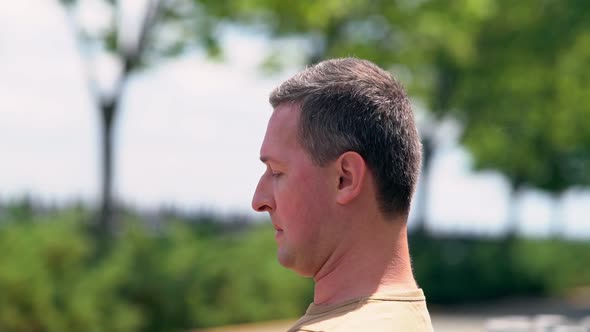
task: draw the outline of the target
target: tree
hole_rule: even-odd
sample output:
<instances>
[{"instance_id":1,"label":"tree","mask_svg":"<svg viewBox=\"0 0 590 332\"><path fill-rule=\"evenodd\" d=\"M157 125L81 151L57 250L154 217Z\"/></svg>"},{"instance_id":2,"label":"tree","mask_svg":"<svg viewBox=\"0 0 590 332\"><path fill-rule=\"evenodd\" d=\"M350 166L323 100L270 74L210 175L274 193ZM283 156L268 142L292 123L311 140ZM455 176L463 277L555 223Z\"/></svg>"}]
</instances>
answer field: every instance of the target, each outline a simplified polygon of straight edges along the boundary
<instances>
[{"instance_id":1,"label":"tree","mask_svg":"<svg viewBox=\"0 0 590 332\"><path fill-rule=\"evenodd\" d=\"M570 1L566 7L559 1L521 1L517 3L506 1L498 1L494 12L481 26L477 33L474 56L468 62L453 65L457 68L456 80L450 95L449 109L464 125L462 141L472 154L477 169L497 169L507 176L516 194L524 187L534 187L546 190L558 198L563 191L572 186L590 184L590 120L590 109L586 102L590 96L590 3L583 1ZM516 221L514 217L510 226L511 231L516 230Z\"/></svg>"},{"instance_id":2,"label":"tree","mask_svg":"<svg viewBox=\"0 0 590 332\"><path fill-rule=\"evenodd\" d=\"M581 0L568 1L568 7L555 0L514 2L508 1L453 1L432 0L413 2L368 0L300 1L295 3L273 0L235 0L231 7L224 2L214 10L237 21L257 24L272 37L307 36L306 61L312 63L327 57L354 56L366 58L394 71L409 88L410 93L424 102L436 125L421 129L424 151L424 168L428 169L432 153L436 145L435 134L438 120L450 116L455 118L465 127L461 141L473 155L477 169L489 168L501 171L509 178L516 198L523 187L535 187L550 191L557 196L572 185L590 184L589 166L590 162L590 113L585 101L589 98L590 22L590 4ZM512 205L512 229L516 228L516 209ZM270 60L284 56L280 49Z\"/></svg>"},{"instance_id":3,"label":"tree","mask_svg":"<svg viewBox=\"0 0 590 332\"><path fill-rule=\"evenodd\" d=\"M274 0L237 0L229 2L210 0L212 14L228 18L235 22L257 26L273 39L288 37L303 37L304 43L296 51L304 54L304 62L308 64L317 62L325 58L352 56L368 59L393 72L409 90L410 94L423 101L432 118L428 125L420 128L423 146L423 170L422 183L426 182L430 161L437 143L435 138L438 120L445 117L449 108L449 91L452 87L457 71L455 64L467 61L473 56L473 40L480 24L490 15L493 2L485 0L479 1L462 0L456 1L431 0L415 2L375 0L290 1ZM267 60L266 64L273 67L281 64L281 58L292 58L279 43ZM425 226L426 198L422 196L417 229L422 230ZM426 194L428 190L422 190L422 195Z\"/></svg>"},{"instance_id":4,"label":"tree","mask_svg":"<svg viewBox=\"0 0 590 332\"><path fill-rule=\"evenodd\" d=\"M226 24L254 27L274 40L295 37L300 41L297 53L301 53L305 63L313 63L328 57L355 56L366 58L392 71L408 88L410 94L422 102L436 123L450 114L464 124L463 141L474 156L477 167L498 169L507 174L515 188L532 184L558 192L574 183L583 183L583 166L587 164L587 134L586 126L577 121L580 130L562 130L570 121L584 115L586 111L581 101L587 95L585 72L575 69L586 61L587 37L581 33L587 21L582 1L573 2L573 6L561 9L556 1L546 1L530 16L532 1L513 4L507 1L457 1L429 0L417 2L373 0L341 0L321 1L241 0L225 1L203 0L151 0L143 17L140 32L133 38L123 30L120 2L103 0L113 13L113 17L103 30L91 32L79 28L82 45L95 45L122 61L121 75L112 94L95 96L103 124L103 229L110 229L112 173L112 128L116 120L119 102L129 77L136 71L163 58L177 54L189 45L202 45L212 54L219 54L217 27ZM424 168L428 170L431 154L436 145L435 126L421 128L424 150ZM279 41L266 60L267 67L275 67L293 58ZM543 134L544 119L555 118L550 135ZM85 1L61 0L71 8ZM558 156L551 163L542 163L548 155ZM560 70L573 72L555 79ZM517 115L509 111L529 107ZM504 148L509 142L511 155L506 154ZM568 112L550 112L568 107ZM549 95L554 96L550 104L545 102ZM514 133L522 133L516 141ZM536 97L534 105L527 102ZM557 38L562 33L570 37ZM555 69L558 57L560 69ZM566 176L568 181L556 181ZM552 20L553 13L560 17ZM547 43L540 36L547 36ZM581 32L574 36L571 31Z\"/></svg>"},{"instance_id":5,"label":"tree","mask_svg":"<svg viewBox=\"0 0 590 332\"><path fill-rule=\"evenodd\" d=\"M68 13L69 22L79 47L80 53L87 69L90 91L101 119L101 197L98 230L101 234L107 234L112 230L114 206L113 193L113 173L114 169L113 152L114 148L113 133L120 110L121 101L128 87L129 79L134 73L167 57L175 56L190 46L197 45L206 49L211 56L219 53L218 41L214 29L215 23L198 2L189 0L146 0L144 8L136 13L130 13L123 10L125 4L130 2L111 0L94 1L102 6L106 20L99 26L88 26L85 21L79 19L78 15L91 0L61 0ZM105 55L115 59L120 66L119 74L112 86L104 90L99 87L93 65L97 57ZM139 28L134 30L132 14L136 14Z\"/></svg>"}]
</instances>

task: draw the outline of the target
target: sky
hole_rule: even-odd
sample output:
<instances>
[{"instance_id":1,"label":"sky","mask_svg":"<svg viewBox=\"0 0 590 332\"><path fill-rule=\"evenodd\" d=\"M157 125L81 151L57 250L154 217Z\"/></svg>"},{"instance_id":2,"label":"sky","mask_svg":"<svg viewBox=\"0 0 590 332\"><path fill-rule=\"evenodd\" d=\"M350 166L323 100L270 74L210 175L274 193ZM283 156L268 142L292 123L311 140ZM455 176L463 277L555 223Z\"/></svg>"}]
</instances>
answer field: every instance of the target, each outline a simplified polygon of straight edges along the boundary
<instances>
[{"instance_id":1,"label":"sky","mask_svg":"<svg viewBox=\"0 0 590 332\"><path fill-rule=\"evenodd\" d=\"M132 77L127 87L116 129L115 174L116 196L125 203L148 209L164 205L193 210L203 209L254 214L250 207L252 194L264 167L259 160L259 148L272 110L267 101L269 91L298 70L295 65L274 76L263 75L257 67L270 43L262 36L231 30L223 38L225 61L212 62L198 52L188 53L143 71ZM43 0L0 1L0 201L28 194L45 202L65 203L81 199L87 202L96 202L99 190L99 149L98 114L93 105L87 82L87 71L67 22L65 13L57 1ZM465 232L489 235L501 233L504 229L510 204L507 180L496 172L472 172L469 154L457 144L457 130L442 130L428 185L429 193L427 205L428 228L441 232ZM561 221L560 230L568 236L590 236L590 190L572 189L558 202L542 191L529 190L518 201L519 231L530 236L547 236L556 217ZM102 86L108 86L117 67L111 58L101 58L91 64ZM104 16L98 1L91 0L87 11L81 16L89 24L100 24ZM128 1L131 9L140 5L142 0Z\"/></svg>"}]
</instances>

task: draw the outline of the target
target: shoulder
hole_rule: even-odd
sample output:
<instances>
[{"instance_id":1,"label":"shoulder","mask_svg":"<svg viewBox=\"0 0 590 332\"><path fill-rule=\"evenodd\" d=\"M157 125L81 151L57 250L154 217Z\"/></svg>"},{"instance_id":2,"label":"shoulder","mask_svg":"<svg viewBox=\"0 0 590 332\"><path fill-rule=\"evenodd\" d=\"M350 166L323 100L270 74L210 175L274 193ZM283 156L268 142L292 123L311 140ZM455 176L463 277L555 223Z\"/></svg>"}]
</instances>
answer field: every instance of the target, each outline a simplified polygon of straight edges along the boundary
<instances>
[{"instance_id":1,"label":"shoulder","mask_svg":"<svg viewBox=\"0 0 590 332\"><path fill-rule=\"evenodd\" d=\"M330 332L353 332L364 331L383 332L406 331L429 332L433 331L425 301L409 302L374 300L369 299L362 302L346 311L319 316L314 319L305 319L305 315L289 332L313 332L317 331Z\"/></svg>"},{"instance_id":2,"label":"shoulder","mask_svg":"<svg viewBox=\"0 0 590 332\"><path fill-rule=\"evenodd\" d=\"M337 332L369 331L380 332L408 331L425 332L432 332L432 328L429 314L424 301L413 302L380 301L370 300L348 316L347 320L335 327L332 331Z\"/></svg>"}]
</instances>

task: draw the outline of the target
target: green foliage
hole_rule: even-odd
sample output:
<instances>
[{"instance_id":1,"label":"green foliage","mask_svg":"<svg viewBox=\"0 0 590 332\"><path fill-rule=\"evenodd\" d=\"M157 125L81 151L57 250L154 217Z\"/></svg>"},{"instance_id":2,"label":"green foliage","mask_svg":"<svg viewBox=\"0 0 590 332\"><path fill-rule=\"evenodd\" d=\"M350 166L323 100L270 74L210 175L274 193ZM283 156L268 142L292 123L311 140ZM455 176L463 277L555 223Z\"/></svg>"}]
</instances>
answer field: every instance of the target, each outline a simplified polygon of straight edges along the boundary
<instances>
[{"instance_id":1,"label":"green foliage","mask_svg":"<svg viewBox=\"0 0 590 332\"><path fill-rule=\"evenodd\" d=\"M431 303L460 303L493 299L518 294L542 294L545 290L542 276L533 277L529 271L529 266L517 264L512 256L515 250L510 238L504 240L457 238L430 239L417 237L412 239L413 243L411 250L415 275L420 285L425 291Z\"/></svg>"},{"instance_id":2,"label":"green foliage","mask_svg":"<svg viewBox=\"0 0 590 332\"><path fill-rule=\"evenodd\" d=\"M0 215L0 219L4 218L13 222L29 222L33 219L35 212L35 208L34 203L32 198L28 196L25 196L11 202L7 206L1 207L3 211L2 215Z\"/></svg>"},{"instance_id":3,"label":"green foliage","mask_svg":"<svg viewBox=\"0 0 590 332\"><path fill-rule=\"evenodd\" d=\"M590 97L590 7L587 1L576 0L566 3L554 0L540 1L533 0L517 1L461 0L452 2L441 0L409 1L335 0L331 1L237 0L233 1L201 1L210 15L241 24L257 26L274 38L302 36L308 40L307 47L298 49L309 63L332 57L355 56L371 60L395 72L414 96L423 100L436 118L452 114L464 126L462 141L473 155L476 169L496 169L505 174L516 188L525 185L559 193L573 185L590 185L590 148L590 109L585 101ZM288 51L275 49L263 63L265 69L277 69Z\"/></svg>"},{"instance_id":4,"label":"green foliage","mask_svg":"<svg viewBox=\"0 0 590 332\"><path fill-rule=\"evenodd\" d=\"M327 1L236 0L232 1L201 1L209 14L234 23L257 27L271 36L277 38L298 36L309 40L309 47L299 48L298 52L304 55L307 62L316 62L325 58L354 56L368 59L387 68L397 67L399 72L405 72L404 83L416 95L428 101L434 100L445 81L437 78L443 76L442 70L448 69L437 63L446 58L468 61L473 54L473 38L479 24L493 12L493 1L476 1L468 0L452 1L435 0L414 2L410 1L339 0ZM270 56L276 58L278 53L289 59L288 51L275 50ZM265 63L277 63L273 58Z\"/></svg>"},{"instance_id":5,"label":"green foliage","mask_svg":"<svg viewBox=\"0 0 590 332\"><path fill-rule=\"evenodd\" d=\"M518 1L497 1L496 11L478 27L473 57L467 63L455 63L456 77L451 108L465 126L463 141L473 155L476 167L496 169L507 175L515 187L523 184L558 193L573 185L590 185L590 177L586 171L590 165L590 109L585 101L590 92L590 33L590 7L587 1L570 1L566 7L560 1Z\"/></svg>"},{"instance_id":6,"label":"green foliage","mask_svg":"<svg viewBox=\"0 0 590 332\"><path fill-rule=\"evenodd\" d=\"M157 233L147 230L140 219L128 212L123 228L110 244L107 252L97 252L97 243L84 226L88 214L79 208L42 214L29 208L30 219L24 221L20 213L5 213L19 209L9 207L0 208L0 308L0 331L178 331L204 327L298 317L313 298L311 280L300 277L278 265L272 228L267 225L253 226L241 231L232 230L211 216L190 220L169 215L167 225ZM513 238L502 239L436 238L419 234L410 238L415 277L426 293L431 304L456 303L485 300L517 295L560 295L573 287L589 285L590 269L590 243L559 240L532 240Z\"/></svg>"},{"instance_id":7,"label":"green foliage","mask_svg":"<svg viewBox=\"0 0 590 332\"><path fill-rule=\"evenodd\" d=\"M206 225L204 230L173 222L163 234L154 234L139 226L139 221L128 216L124 230L112 241L108 252L98 253L95 239L88 235L79 220L86 218L78 213L69 212L35 218L26 222L0 219L0 249L4 253L0 258L0 331L175 331L208 326L294 317L300 314L311 299L311 282L285 270L276 262L274 240L270 230L255 228L246 232L230 233L226 235L211 231L211 226Z\"/></svg>"},{"instance_id":8,"label":"green foliage","mask_svg":"<svg viewBox=\"0 0 590 332\"><path fill-rule=\"evenodd\" d=\"M527 270L529 274L541 280L549 294L558 294L567 292L569 288L580 286L586 286L590 285L590 269L587 264L590 260L590 244L587 242L570 242L560 239L556 239L551 241L535 240L522 240L517 243L514 249L514 254L515 264L522 266Z\"/></svg>"},{"instance_id":9,"label":"green foliage","mask_svg":"<svg viewBox=\"0 0 590 332\"><path fill-rule=\"evenodd\" d=\"M572 288L590 286L590 266L584 263L590 260L590 242L572 242L554 239L522 239L511 237L500 239L483 239L452 237L433 238L418 235L411 238L411 251L415 276L431 303L463 303L471 301L479 301L519 295L543 295L547 296L562 295Z\"/></svg>"},{"instance_id":10,"label":"green foliage","mask_svg":"<svg viewBox=\"0 0 590 332\"><path fill-rule=\"evenodd\" d=\"M0 317L0 331L129 331L136 330L140 322L140 317L137 311L116 292L121 285L121 275L111 270L92 264L93 242L83 234L79 221L79 215L66 214L59 217L41 217L28 223L4 223L0 235L0 250L4 253L0 258Z\"/></svg>"},{"instance_id":11,"label":"green foliage","mask_svg":"<svg viewBox=\"0 0 590 332\"><path fill-rule=\"evenodd\" d=\"M60 0L61 3L65 6L70 6L74 5L77 1L75 0Z\"/></svg>"},{"instance_id":12,"label":"green foliage","mask_svg":"<svg viewBox=\"0 0 590 332\"><path fill-rule=\"evenodd\" d=\"M261 230L255 229L243 234L238 234L239 238L231 237L222 239L223 249L213 250L208 246L209 254L197 261L192 261L202 272L199 279L195 281L195 291L191 299L194 303L207 303L208 305L194 305L193 316L203 326L219 325L221 322L232 323L267 320L282 317L294 317L301 313L303 308L311 301L312 294L310 281L299 277L283 268L277 263L275 254L276 250L271 230Z\"/></svg>"}]
</instances>

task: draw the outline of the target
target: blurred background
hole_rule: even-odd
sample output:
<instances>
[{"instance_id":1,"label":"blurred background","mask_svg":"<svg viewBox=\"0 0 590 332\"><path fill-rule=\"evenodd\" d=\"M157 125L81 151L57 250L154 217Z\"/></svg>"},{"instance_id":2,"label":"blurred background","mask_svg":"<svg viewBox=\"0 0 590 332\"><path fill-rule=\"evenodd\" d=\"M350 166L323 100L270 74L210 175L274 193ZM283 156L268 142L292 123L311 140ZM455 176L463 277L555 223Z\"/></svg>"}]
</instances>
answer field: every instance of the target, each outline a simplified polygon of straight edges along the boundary
<instances>
[{"instance_id":1,"label":"blurred background","mask_svg":"<svg viewBox=\"0 0 590 332\"><path fill-rule=\"evenodd\" d=\"M271 109L267 101L270 90L307 65L332 57L354 56L368 59L388 70L407 87L413 101L424 148L424 168L410 216L410 240L416 279L427 295L436 326L456 326L468 321L474 329L487 317L503 314L561 314L575 321L590 313L590 105L590 1L510 0L337 0L292 2L276 0L25 0L0 2L0 284L0 331L180 331L225 325L297 318L312 300L312 283L280 267L276 261L274 240L267 216L250 211L250 199L264 168L257 157Z\"/></svg>"}]
</instances>

